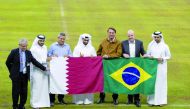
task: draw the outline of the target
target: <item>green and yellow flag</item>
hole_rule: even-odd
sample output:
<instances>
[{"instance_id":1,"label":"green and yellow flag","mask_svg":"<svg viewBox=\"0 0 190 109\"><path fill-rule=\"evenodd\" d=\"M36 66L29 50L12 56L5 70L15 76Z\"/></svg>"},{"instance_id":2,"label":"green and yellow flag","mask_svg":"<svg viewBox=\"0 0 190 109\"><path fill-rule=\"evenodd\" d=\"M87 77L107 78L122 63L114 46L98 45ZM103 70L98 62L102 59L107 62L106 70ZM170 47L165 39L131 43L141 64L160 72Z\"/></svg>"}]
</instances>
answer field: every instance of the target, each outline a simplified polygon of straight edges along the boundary
<instances>
[{"instance_id":1,"label":"green and yellow flag","mask_svg":"<svg viewBox=\"0 0 190 109\"><path fill-rule=\"evenodd\" d=\"M111 59L105 59L103 60L104 78L104 91L107 92L122 94L135 94L139 93L147 95L152 94L154 93L154 89L156 77L157 67L158 63L157 60L153 59L143 58L132 58L128 59L124 58L115 58Z\"/></svg>"}]
</instances>

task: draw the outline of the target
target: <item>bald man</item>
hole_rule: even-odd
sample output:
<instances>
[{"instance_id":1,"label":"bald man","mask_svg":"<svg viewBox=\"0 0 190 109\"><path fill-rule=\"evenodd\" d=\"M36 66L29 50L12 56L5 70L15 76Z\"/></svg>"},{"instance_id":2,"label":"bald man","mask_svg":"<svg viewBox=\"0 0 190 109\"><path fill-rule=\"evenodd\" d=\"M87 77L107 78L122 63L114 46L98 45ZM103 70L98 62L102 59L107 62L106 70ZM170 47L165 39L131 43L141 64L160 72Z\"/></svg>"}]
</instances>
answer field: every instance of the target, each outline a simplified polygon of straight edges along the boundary
<instances>
[{"instance_id":1,"label":"bald man","mask_svg":"<svg viewBox=\"0 0 190 109\"><path fill-rule=\"evenodd\" d=\"M135 39L135 35L134 31L130 29L129 31L128 29L127 36L128 40L123 41L122 44L122 53L124 58L127 58L140 57L140 55L144 56L145 54L144 48L143 46L143 42L139 40ZM133 104L133 102L136 106L137 107L141 107L140 98L139 99L139 94L132 94L134 95L129 94L128 96L128 100L127 104Z\"/></svg>"}]
</instances>

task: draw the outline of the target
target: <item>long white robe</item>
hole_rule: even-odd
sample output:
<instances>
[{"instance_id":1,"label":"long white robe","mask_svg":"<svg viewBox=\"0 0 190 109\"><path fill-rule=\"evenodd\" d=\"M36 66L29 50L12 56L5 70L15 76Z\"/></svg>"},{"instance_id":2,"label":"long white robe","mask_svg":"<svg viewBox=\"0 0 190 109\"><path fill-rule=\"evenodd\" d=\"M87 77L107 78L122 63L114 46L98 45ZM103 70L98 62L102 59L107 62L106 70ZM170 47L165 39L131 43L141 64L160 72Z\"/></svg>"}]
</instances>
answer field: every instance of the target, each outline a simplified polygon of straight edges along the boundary
<instances>
[{"instance_id":1,"label":"long white robe","mask_svg":"<svg viewBox=\"0 0 190 109\"><path fill-rule=\"evenodd\" d=\"M96 53L96 52L94 48L95 47L90 46L86 46L82 45L83 46L76 46L73 52L73 56L76 57L80 57L80 55L83 55L85 57L93 56L97 56ZM94 100L93 98L93 94L75 94L77 95L73 95L73 103L78 104L92 104Z\"/></svg>"},{"instance_id":2,"label":"long white robe","mask_svg":"<svg viewBox=\"0 0 190 109\"><path fill-rule=\"evenodd\" d=\"M149 44L148 48L147 53L149 56L153 56L155 58L163 58L164 61L163 62L158 64L157 72L157 76L155 86L155 93L153 95L149 95L147 98L147 100L148 104L153 105L162 105L167 104L167 60L170 59L171 56L169 48L164 42L161 42L157 44L154 40L153 42Z\"/></svg>"},{"instance_id":3,"label":"long white robe","mask_svg":"<svg viewBox=\"0 0 190 109\"><path fill-rule=\"evenodd\" d=\"M49 90L49 85L48 81L49 77L47 73L32 65L31 66L30 78L31 88L31 96L30 101L31 105L33 108L42 107L50 107ZM38 62L42 63L46 63L47 55L47 47L44 45L43 47L37 46L35 46L31 48L31 52L33 56Z\"/></svg>"}]
</instances>

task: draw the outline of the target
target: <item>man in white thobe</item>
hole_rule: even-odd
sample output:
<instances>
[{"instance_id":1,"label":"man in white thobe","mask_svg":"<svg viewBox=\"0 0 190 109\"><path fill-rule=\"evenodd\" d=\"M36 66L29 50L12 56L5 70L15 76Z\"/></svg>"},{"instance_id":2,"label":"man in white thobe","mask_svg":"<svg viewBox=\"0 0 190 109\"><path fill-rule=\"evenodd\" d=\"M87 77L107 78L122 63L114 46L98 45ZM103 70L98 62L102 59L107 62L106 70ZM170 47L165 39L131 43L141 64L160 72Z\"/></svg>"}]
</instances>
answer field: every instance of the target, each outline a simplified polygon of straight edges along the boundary
<instances>
[{"instance_id":1,"label":"man in white thobe","mask_svg":"<svg viewBox=\"0 0 190 109\"><path fill-rule=\"evenodd\" d=\"M152 34L153 40L153 41L149 43L147 52L147 56L148 56L152 58L156 58L158 60L157 75L155 86L155 93L153 95L149 95L147 99L148 104L151 106L155 106L155 105L159 106L163 106L163 105L167 104L167 60L170 59L171 56L169 48L167 44L165 44L164 39L162 33L158 31L159 32L155 32Z\"/></svg>"},{"instance_id":2,"label":"man in white thobe","mask_svg":"<svg viewBox=\"0 0 190 109\"><path fill-rule=\"evenodd\" d=\"M89 57L96 56L96 51L92 45L91 42L91 36L88 34L82 34L81 36L80 34L79 40L77 45L74 49L73 53L73 57ZM77 95L73 95L73 102L76 104L92 104L93 102L93 94L75 94Z\"/></svg>"},{"instance_id":3,"label":"man in white thobe","mask_svg":"<svg viewBox=\"0 0 190 109\"><path fill-rule=\"evenodd\" d=\"M30 102L32 107L36 109L39 109L41 107L50 107L49 92L48 77L49 79L47 72L44 72L42 71L38 68L32 65L31 66L30 80L31 86L31 97ZM33 56L36 60L42 64L47 67L46 61L47 59L47 47L44 45L45 37L44 35L38 35L35 39L32 45L31 49L30 49Z\"/></svg>"}]
</instances>

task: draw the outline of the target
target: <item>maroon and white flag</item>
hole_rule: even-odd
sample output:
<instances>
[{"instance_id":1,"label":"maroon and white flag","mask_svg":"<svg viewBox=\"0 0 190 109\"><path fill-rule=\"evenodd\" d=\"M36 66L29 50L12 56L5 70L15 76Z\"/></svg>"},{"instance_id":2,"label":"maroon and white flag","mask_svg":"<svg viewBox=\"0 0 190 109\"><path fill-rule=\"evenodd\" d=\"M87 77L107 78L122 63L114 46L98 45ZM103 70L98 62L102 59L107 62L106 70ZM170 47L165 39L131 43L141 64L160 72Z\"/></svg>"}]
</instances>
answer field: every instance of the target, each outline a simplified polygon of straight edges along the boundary
<instances>
[{"instance_id":1,"label":"maroon and white flag","mask_svg":"<svg viewBox=\"0 0 190 109\"><path fill-rule=\"evenodd\" d=\"M103 90L103 72L102 57L71 57L67 58L61 57L57 57L59 58L53 58L50 62L50 93L57 94L78 94L89 93L102 92Z\"/></svg>"}]
</instances>

